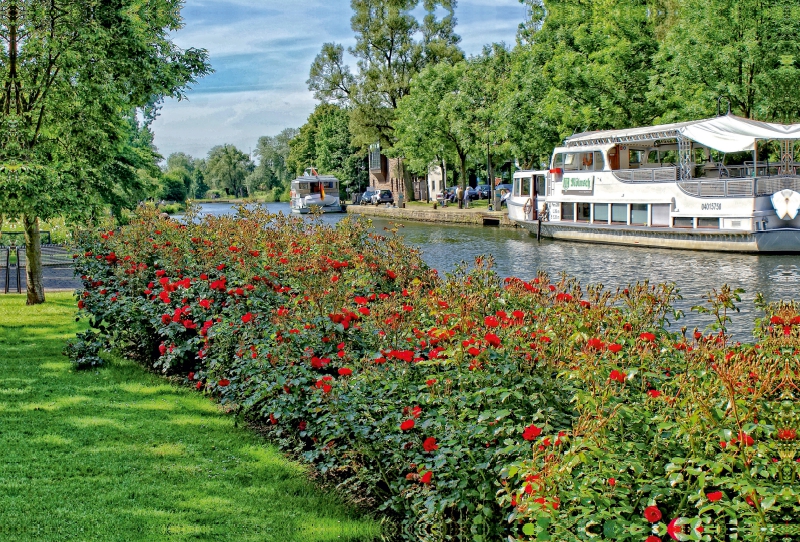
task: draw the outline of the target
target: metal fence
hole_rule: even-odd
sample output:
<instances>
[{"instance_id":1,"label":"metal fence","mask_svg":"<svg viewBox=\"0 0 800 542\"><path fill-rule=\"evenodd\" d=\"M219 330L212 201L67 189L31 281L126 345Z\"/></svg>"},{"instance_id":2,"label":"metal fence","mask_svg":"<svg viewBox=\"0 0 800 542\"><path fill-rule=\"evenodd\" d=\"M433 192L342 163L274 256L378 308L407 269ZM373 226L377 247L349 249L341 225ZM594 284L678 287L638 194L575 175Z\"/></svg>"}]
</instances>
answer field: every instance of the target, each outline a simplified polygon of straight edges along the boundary
<instances>
[{"instance_id":1,"label":"metal fence","mask_svg":"<svg viewBox=\"0 0 800 542\"><path fill-rule=\"evenodd\" d=\"M4 293L9 293L11 286L11 277L14 276L16 280L16 292L21 294L22 278L22 268L27 268L27 254L24 246L12 246L10 247L0 247L0 270L4 270ZM65 246L48 244L43 244L41 247L42 266L48 268L73 268L73 263L72 255Z\"/></svg>"}]
</instances>

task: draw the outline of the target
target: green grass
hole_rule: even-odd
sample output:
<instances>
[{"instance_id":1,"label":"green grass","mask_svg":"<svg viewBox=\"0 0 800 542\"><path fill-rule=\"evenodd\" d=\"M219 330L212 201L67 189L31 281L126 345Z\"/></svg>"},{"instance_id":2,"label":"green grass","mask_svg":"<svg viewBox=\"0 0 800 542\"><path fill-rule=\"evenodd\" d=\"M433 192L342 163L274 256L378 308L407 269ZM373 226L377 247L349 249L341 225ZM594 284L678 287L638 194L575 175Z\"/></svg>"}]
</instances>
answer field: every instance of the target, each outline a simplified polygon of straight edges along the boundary
<instances>
[{"instance_id":1,"label":"green grass","mask_svg":"<svg viewBox=\"0 0 800 542\"><path fill-rule=\"evenodd\" d=\"M287 460L248 429L235 428L232 417L222 414L215 403L193 391L172 385L129 361L116 359L106 369L76 372L61 353L66 340L78 330L71 294L49 294L47 305L26 308L22 295L0 296L0 541L108 540L129 541L147 540L280 541L373 540L380 535L380 524L344 504L340 498L309 483L303 467Z\"/></svg>"}]
</instances>

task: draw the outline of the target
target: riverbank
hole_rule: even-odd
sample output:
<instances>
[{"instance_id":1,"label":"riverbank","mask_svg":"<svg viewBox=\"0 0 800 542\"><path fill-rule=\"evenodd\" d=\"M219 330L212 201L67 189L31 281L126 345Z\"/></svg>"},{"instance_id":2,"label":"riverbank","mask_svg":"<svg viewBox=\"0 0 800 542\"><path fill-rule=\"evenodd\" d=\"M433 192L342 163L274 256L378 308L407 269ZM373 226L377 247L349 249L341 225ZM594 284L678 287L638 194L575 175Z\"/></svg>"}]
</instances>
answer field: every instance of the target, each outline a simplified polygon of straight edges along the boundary
<instances>
[{"instance_id":1,"label":"riverbank","mask_svg":"<svg viewBox=\"0 0 800 542\"><path fill-rule=\"evenodd\" d=\"M389 219L404 220L433 223L469 225L492 226L510 228L517 228L516 224L509 220L507 211L488 211L486 207L475 207L467 209L458 209L457 205L433 208L433 204L414 203L407 204L406 208L365 205L347 205L347 212L351 214L358 214L364 216L371 216Z\"/></svg>"},{"instance_id":2,"label":"riverbank","mask_svg":"<svg viewBox=\"0 0 800 542\"><path fill-rule=\"evenodd\" d=\"M20 295L0 297L0 414L3 420L0 435L0 510L4 511L0 537L5 540L105 540L109 541L168 540L372 540L381 533L377 522L359 517L339 499L306 480L305 468L288 460L253 433L240 427L214 403L186 387L171 384L126 359L114 358L106 368L77 372L61 353L65 344L82 326L74 321L75 303L71 293L49 293L47 304L28 308Z\"/></svg>"}]
</instances>

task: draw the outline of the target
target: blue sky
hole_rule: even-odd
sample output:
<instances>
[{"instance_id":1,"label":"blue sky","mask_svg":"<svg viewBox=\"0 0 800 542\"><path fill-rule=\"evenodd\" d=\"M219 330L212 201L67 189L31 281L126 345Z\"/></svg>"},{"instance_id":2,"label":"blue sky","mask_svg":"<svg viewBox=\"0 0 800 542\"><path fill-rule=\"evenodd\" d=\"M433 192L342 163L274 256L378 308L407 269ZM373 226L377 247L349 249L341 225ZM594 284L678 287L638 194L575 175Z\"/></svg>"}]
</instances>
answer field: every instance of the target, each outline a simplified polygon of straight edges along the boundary
<instances>
[{"instance_id":1,"label":"blue sky","mask_svg":"<svg viewBox=\"0 0 800 542\"><path fill-rule=\"evenodd\" d=\"M259 136L276 134L286 127L300 127L314 108L315 102L305 83L311 63L324 42L336 42L348 47L356 43L350 25L350 0L187 0L182 12L186 26L174 35L175 42L182 47L207 48L215 72L199 81L188 93L188 101L167 100L153 126L156 146L164 157L180 150L202 158L212 146L227 143L234 144L245 152L253 150ZM456 10L457 24L456 31L462 38L461 47L469 55L479 53L483 44L503 41L510 45L514 44L517 27L524 20L525 8L516 0L459 0Z\"/></svg>"}]
</instances>

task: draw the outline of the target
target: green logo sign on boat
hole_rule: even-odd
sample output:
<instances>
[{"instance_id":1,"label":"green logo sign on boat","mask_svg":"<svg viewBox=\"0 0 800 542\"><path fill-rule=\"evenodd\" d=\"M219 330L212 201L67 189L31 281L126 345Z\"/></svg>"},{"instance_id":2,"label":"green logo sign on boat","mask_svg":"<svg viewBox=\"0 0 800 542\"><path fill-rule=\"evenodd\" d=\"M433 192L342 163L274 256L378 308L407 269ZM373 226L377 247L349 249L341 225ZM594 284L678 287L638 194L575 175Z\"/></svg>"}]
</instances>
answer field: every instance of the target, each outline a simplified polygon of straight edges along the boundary
<instances>
[{"instance_id":1,"label":"green logo sign on boat","mask_svg":"<svg viewBox=\"0 0 800 542\"><path fill-rule=\"evenodd\" d=\"M562 183L562 192L566 193L571 192L591 193L593 190L594 177L580 178L564 177Z\"/></svg>"}]
</instances>

